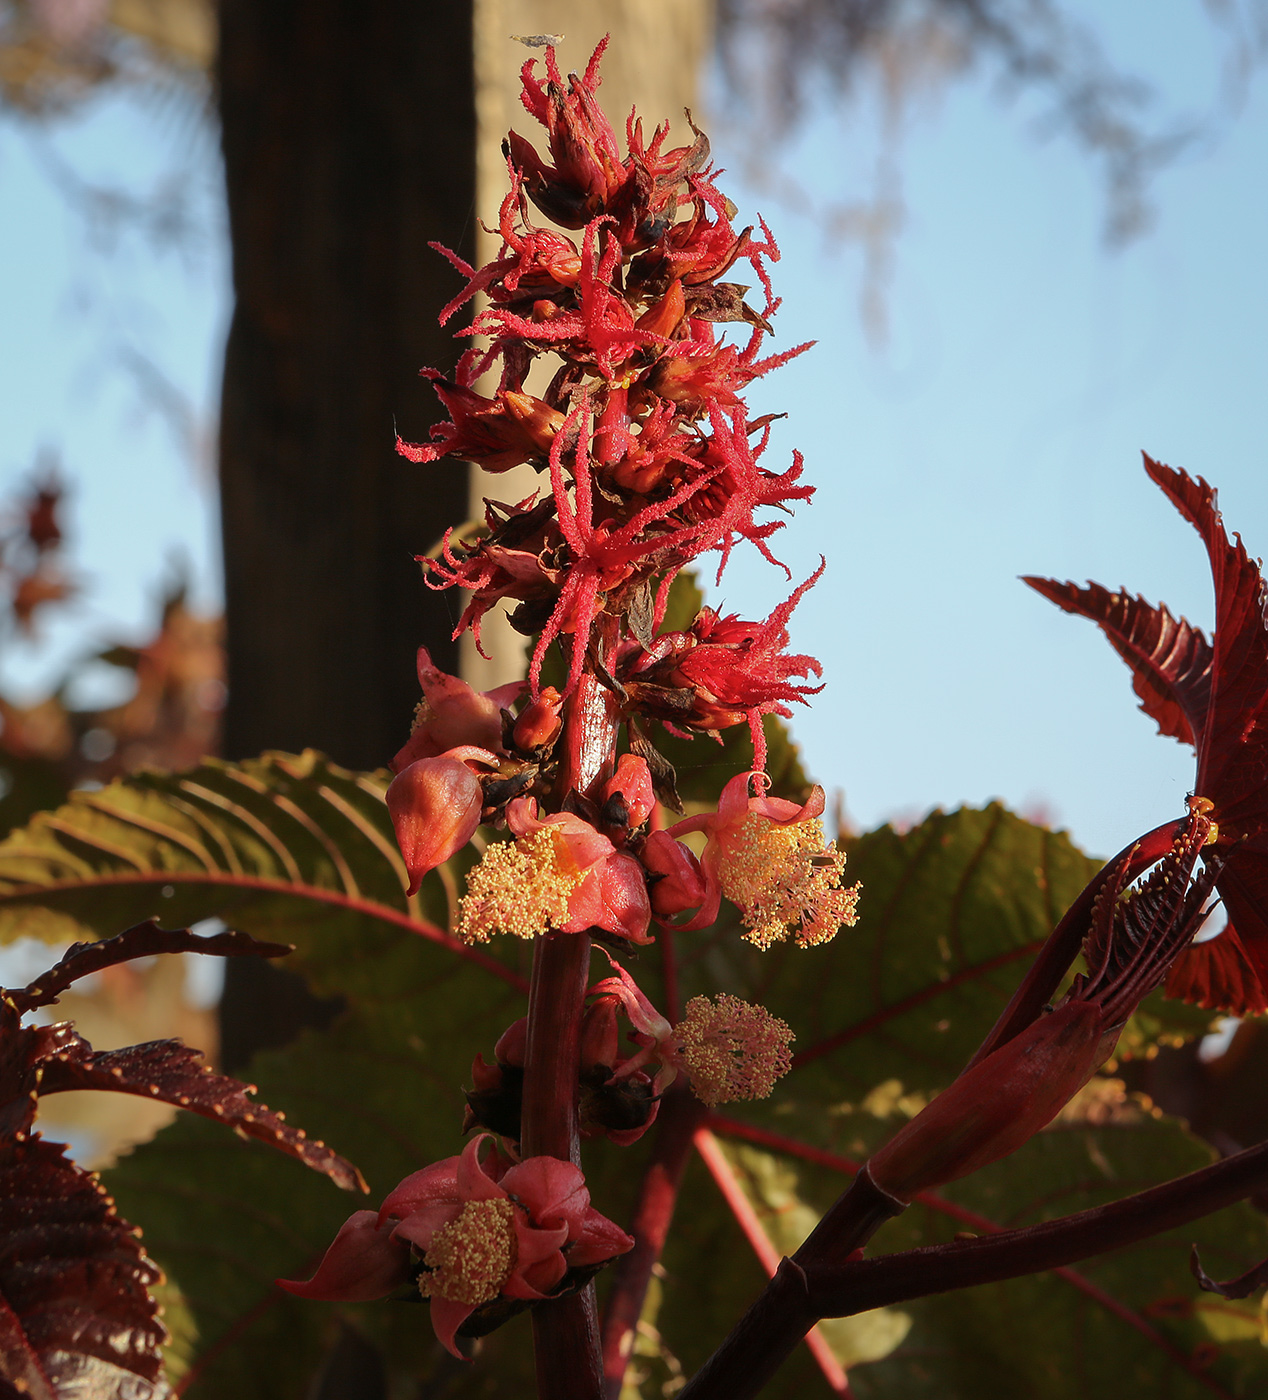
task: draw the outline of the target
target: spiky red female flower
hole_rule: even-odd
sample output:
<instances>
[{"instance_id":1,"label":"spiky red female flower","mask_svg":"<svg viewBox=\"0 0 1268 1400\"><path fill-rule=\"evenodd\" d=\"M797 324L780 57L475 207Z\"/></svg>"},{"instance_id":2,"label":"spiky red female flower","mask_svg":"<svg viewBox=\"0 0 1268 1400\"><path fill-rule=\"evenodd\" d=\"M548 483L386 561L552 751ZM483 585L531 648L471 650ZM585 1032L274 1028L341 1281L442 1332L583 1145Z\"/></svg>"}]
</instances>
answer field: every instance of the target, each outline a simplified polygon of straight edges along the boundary
<instances>
[{"instance_id":1,"label":"spiky red female flower","mask_svg":"<svg viewBox=\"0 0 1268 1400\"><path fill-rule=\"evenodd\" d=\"M754 766L763 767L765 746L760 717L770 712L789 717L788 702L807 703L807 697L819 693L823 687L797 683L798 679L821 674L821 664L812 656L788 653L788 621L800 598L822 577L823 563L764 623L747 621L734 614L723 617L711 608L703 608L687 631L660 636L653 651L631 660L620 672L623 683L645 713L652 714L673 725L713 732L746 721L751 725L757 758Z\"/></svg>"},{"instance_id":2,"label":"spiky red female flower","mask_svg":"<svg viewBox=\"0 0 1268 1400\"><path fill-rule=\"evenodd\" d=\"M530 394L500 388L492 399L482 396L464 384L442 378L437 371L424 369L420 374L429 379L450 415L449 421L438 423L432 430L432 444L412 444L398 438L397 451L415 463L429 463L447 455L475 463L492 472L503 472L536 458L544 462L554 438L564 422L564 415Z\"/></svg>"}]
</instances>

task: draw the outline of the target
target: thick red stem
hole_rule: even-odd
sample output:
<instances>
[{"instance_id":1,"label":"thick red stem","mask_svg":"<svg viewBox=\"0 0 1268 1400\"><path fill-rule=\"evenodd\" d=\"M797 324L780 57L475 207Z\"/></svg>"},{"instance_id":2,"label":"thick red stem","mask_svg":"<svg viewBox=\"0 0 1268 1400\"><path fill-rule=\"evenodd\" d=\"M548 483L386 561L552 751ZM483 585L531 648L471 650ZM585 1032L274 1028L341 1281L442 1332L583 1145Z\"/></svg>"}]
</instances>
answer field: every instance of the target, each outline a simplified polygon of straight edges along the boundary
<instances>
[{"instance_id":1,"label":"thick red stem","mask_svg":"<svg viewBox=\"0 0 1268 1400\"><path fill-rule=\"evenodd\" d=\"M1189 1223L1264 1190L1268 1183L1268 1144L1261 1144L1180 1178L1113 1203L1026 1228L1002 1232L983 1238L922 1248L832 1267L813 1267L806 1269L808 1296L820 1316L843 1316L952 1289L999 1281L1062 1266L1127 1246Z\"/></svg>"},{"instance_id":2,"label":"thick red stem","mask_svg":"<svg viewBox=\"0 0 1268 1400\"><path fill-rule=\"evenodd\" d=\"M652 1157L644 1173L630 1231L636 1241L635 1248L617 1261L603 1321L602 1338L605 1393L609 1400L619 1397L653 1269L661 1254L671 1224L685 1166L690 1155L693 1134L708 1112L680 1082L665 1093L657 1119Z\"/></svg>"},{"instance_id":3,"label":"thick red stem","mask_svg":"<svg viewBox=\"0 0 1268 1400\"><path fill-rule=\"evenodd\" d=\"M680 1394L681 1400L700 1400L706 1396L736 1400L756 1395L819 1319L810 1304L805 1282L807 1267L842 1263L856 1250L860 1250L884 1222L907 1208L875 1185L864 1166L846 1192L834 1204L792 1259L784 1259L759 1297L714 1354Z\"/></svg>"},{"instance_id":4,"label":"thick red stem","mask_svg":"<svg viewBox=\"0 0 1268 1400\"><path fill-rule=\"evenodd\" d=\"M580 1030L589 970L591 942L586 934L549 933L536 939L529 999L528 1027L520 1144L524 1157L547 1155L580 1164L578 1125ZM593 1284L575 1294L536 1306L532 1317L539 1400L602 1400L602 1364ZM587 671L567 704L564 729L559 742L560 768L556 788L556 806L575 790L585 797L613 767L616 729L611 697ZM596 630L596 641L605 657L616 619L603 618Z\"/></svg>"}]
</instances>

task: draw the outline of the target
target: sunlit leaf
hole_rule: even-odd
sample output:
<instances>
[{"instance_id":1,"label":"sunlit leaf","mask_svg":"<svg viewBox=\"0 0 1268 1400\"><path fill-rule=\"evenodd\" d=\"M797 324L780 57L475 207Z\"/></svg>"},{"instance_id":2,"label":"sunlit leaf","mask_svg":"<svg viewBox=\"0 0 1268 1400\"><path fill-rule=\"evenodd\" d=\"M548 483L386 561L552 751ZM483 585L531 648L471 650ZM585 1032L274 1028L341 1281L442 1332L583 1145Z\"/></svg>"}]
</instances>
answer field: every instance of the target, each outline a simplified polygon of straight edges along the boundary
<instances>
[{"instance_id":1,"label":"sunlit leaf","mask_svg":"<svg viewBox=\"0 0 1268 1400\"><path fill-rule=\"evenodd\" d=\"M151 917L170 925L217 916L252 934L300 944L297 956L321 991L347 992L348 967L327 970L322 949L346 946L351 935L362 950L395 946L398 929L432 940L502 975L498 961L446 934L447 904L442 875L432 874L413 901L405 897L407 882L383 799L387 775L350 773L310 751L300 755L273 754L238 764L212 760L181 774L142 771L94 792L76 792L67 805L38 816L0 843L0 942L32 935L50 940L108 936Z\"/></svg>"}]
</instances>

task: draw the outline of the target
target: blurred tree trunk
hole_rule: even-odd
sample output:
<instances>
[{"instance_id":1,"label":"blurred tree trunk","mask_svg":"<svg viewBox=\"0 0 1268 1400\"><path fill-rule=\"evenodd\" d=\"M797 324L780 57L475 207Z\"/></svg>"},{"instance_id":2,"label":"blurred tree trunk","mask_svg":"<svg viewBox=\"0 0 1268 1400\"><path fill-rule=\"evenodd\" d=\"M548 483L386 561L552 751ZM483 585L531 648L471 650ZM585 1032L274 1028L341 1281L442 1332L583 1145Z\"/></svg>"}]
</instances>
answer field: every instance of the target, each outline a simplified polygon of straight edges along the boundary
<instances>
[{"instance_id":1,"label":"blurred tree trunk","mask_svg":"<svg viewBox=\"0 0 1268 1400\"><path fill-rule=\"evenodd\" d=\"M452 334L437 327L436 313L458 286L452 267L427 245L434 240L474 257L475 123L471 4L420 0L221 0L217 71L233 263L234 307L224 370L220 452L229 690L223 751L231 758L312 745L352 768L380 768L403 742L418 695L413 655L422 642L445 669L456 670L451 595L427 591L414 557L467 515L467 471L457 462L429 474L395 455L393 427L412 440L426 439L437 400L416 375L420 365L451 366L457 354ZM240 958L228 968L221 1014L223 1063L241 1069L259 1048L287 1043L302 1025L325 1023L335 1008L317 1003L298 976Z\"/></svg>"},{"instance_id":2,"label":"blurred tree trunk","mask_svg":"<svg viewBox=\"0 0 1268 1400\"><path fill-rule=\"evenodd\" d=\"M471 4L423 0L222 0L217 71L233 257L234 306L224 372L220 459L226 586L229 700L224 752L237 759L270 748L318 747L342 764L366 769L383 765L403 741L418 694L413 653L424 642L445 669L456 669L451 596L426 591L413 557L467 515L467 476L460 463L426 474L394 454L393 427L412 440L425 439L437 401L416 376L420 365L453 366L456 342L436 324L436 311L457 289L453 269L427 245L435 239L473 259L476 136Z\"/></svg>"}]
</instances>

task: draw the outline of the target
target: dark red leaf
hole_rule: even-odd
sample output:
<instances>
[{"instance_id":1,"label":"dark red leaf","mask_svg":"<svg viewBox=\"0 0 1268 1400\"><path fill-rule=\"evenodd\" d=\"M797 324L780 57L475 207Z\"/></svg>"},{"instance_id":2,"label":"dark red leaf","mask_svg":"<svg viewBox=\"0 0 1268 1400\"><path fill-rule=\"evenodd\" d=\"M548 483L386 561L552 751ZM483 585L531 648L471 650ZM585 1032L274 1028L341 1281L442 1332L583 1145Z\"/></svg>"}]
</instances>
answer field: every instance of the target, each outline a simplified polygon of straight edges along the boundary
<instances>
[{"instance_id":1,"label":"dark red leaf","mask_svg":"<svg viewBox=\"0 0 1268 1400\"><path fill-rule=\"evenodd\" d=\"M1123 591L1113 593L1093 582L1082 588L1073 583L1028 576L1021 580L1068 612L1091 618L1100 626L1111 643L1132 670L1134 688L1141 701L1141 709L1157 723L1161 734L1196 746L1196 736L1202 731L1210 699L1212 650L1204 634L1183 619L1174 619L1165 606L1156 607Z\"/></svg>"},{"instance_id":2,"label":"dark red leaf","mask_svg":"<svg viewBox=\"0 0 1268 1400\"><path fill-rule=\"evenodd\" d=\"M1216 883L1237 933L1185 953L1167 987L1173 994L1242 1014L1263 1009L1268 979L1268 707L1268 595L1259 568L1236 535L1230 542L1209 483L1144 457L1146 472L1203 538L1212 570L1217 608L1213 643L1163 609L1092 585L1086 589L1040 580L1026 580L1058 605L1096 620L1131 668L1142 706L1164 733L1197 742L1196 795L1211 801L1219 835L1210 854L1225 861ZM1243 954L1248 966L1237 969L1236 954Z\"/></svg>"},{"instance_id":3,"label":"dark red leaf","mask_svg":"<svg viewBox=\"0 0 1268 1400\"><path fill-rule=\"evenodd\" d=\"M255 1087L213 1072L200 1053L178 1040L156 1041L98 1053L73 1032L44 1064L40 1095L69 1090L97 1089L128 1093L176 1105L231 1127L239 1136L260 1139L329 1177L344 1190L368 1190L356 1167L323 1143L285 1123L282 1115L251 1099Z\"/></svg>"},{"instance_id":4,"label":"dark red leaf","mask_svg":"<svg viewBox=\"0 0 1268 1400\"><path fill-rule=\"evenodd\" d=\"M155 1400L169 1393L161 1377L160 1348L166 1336L148 1289L162 1277L97 1180L66 1160L62 1147L36 1137L0 1143L0 1367L0 1373L16 1393L48 1400L71 1395L91 1400Z\"/></svg>"},{"instance_id":5,"label":"dark red leaf","mask_svg":"<svg viewBox=\"0 0 1268 1400\"><path fill-rule=\"evenodd\" d=\"M77 979L112 964L153 953L184 951L269 955L289 950L231 933L204 940L186 931L164 931L151 921L101 943L75 946L56 966L23 990L0 993L0 1400L162 1400L171 1394L162 1376L160 1348L166 1336L149 1289L161 1277L97 1180L65 1159L62 1146L48 1143L32 1130L39 1096L66 1090L93 1089L132 1093L184 1107L272 1145L349 1189L367 1189L354 1166L250 1097L255 1088L214 1073L196 1051L173 1039L97 1053L69 1024L23 1026L22 1013L51 1002Z\"/></svg>"},{"instance_id":6,"label":"dark red leaf","mask_svg":"<svg viewBox=\"0 0 1268 1400\"><path fill-rule=\"evenodd\" d=\"M0 1374L0 1395L7 1399L12 1396L30 1397L30 1400L55 1400L55 1391L37 1356L31 1347L23 1331L20 1319L0 1296L0 1357L3 1363L3 1370Z\"/></svg>"},{"instance_id":7,"label":"dark red leaf","mask_svg":"<svg viewBox=\"0 0 1268 1400\"><path fill-rule=\"evenodd\" d=\"M1193 1246L1190 1257L1190 1268L1203 1291L1215 1293L1227 1299L1238 1300L1248 1297L1251 1293L1268 1284L1268 1259L1236 1278L1223 1282L1218 1282L1207 1275L1200 1262L1197 1246Z\"/></svg>"},{"instance_id":8,"label":"dark red leaf","mask_svg":"<svg viewBox=\"0 0 1268 1400\"><path fill-rule=\"evenodd\" d=\"M109 939L72 945L58 963L23 989L10 991L9 996L19 1011L24 1012L55 1002L58 996L76 981L106 967L141 957L165 953L193 952L207 955L277 957L293 951L292 946L258 941L245 934L232 931L206 937L200 936L187 929L164 930L152 919Z\"/></svg>"},{"instance_id":9,"label":"dark red leaf","mask_svg":"<svg viewBox=\"0 0 1268 1400\"><path fill-rule=\"evenodd\" d=\"M0 1144L28 1134L35 1117L44 1063L79 1038L69 1024L41 1027L20 1025L19 1013L7 993L0 1002Z\"/></svg>"},{"instance_id":10,"label":"dark red leaf","mask_svg":"<svg viewBox=\"0 0 1268 1400\"><path fill-rule=\"evenodd\" d=\"M1228 1010L1238 1015L1257 1015L1268 1011L1268 994L1231 923L1215 938L1192 944L1179 955L1169 974L1165 988L1167 996L1213 1010Z\"/></svg>"},{"instance_id":11,"label":"dark red leaf","mask_svg":"<svg viewBox=\"0 0 1268 1400\"><path fill-rule=\"evenodd\" d=\"M1214 489L1205 482L1145 457L1146 471L1203 537L1212 569L1216 606L1211 697L1200 736L1197 792L1217 802L1216 819L1246 832L1268 826L1268 730L1261 723L1268 700L1268 626L1265 621L1265 592L1258 564L1249 556L1237 534L1231 543L1225 532Z\"/></svg>"}]
</instances>

